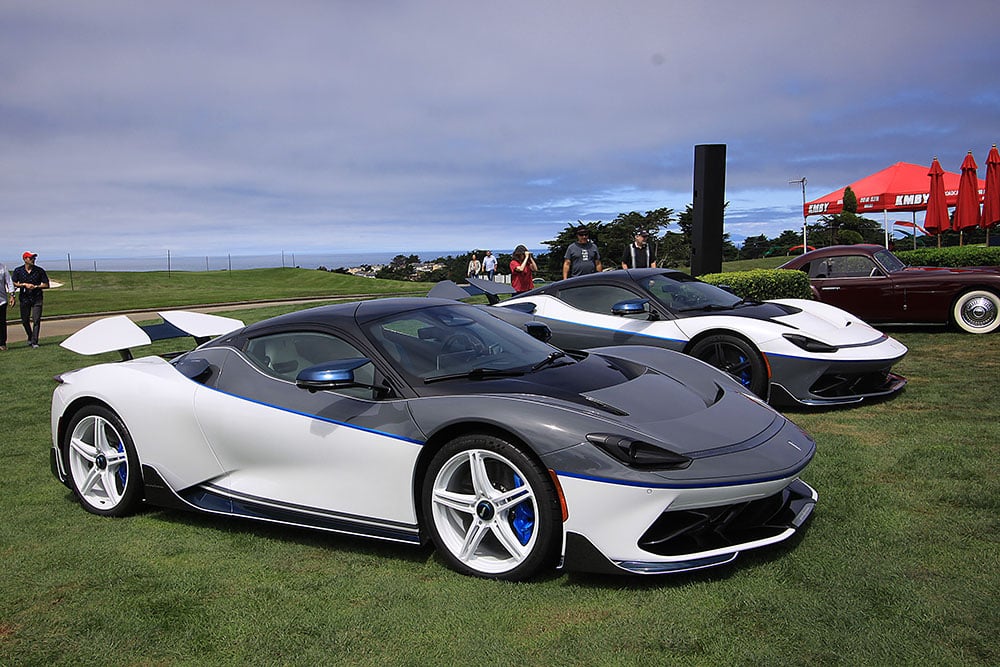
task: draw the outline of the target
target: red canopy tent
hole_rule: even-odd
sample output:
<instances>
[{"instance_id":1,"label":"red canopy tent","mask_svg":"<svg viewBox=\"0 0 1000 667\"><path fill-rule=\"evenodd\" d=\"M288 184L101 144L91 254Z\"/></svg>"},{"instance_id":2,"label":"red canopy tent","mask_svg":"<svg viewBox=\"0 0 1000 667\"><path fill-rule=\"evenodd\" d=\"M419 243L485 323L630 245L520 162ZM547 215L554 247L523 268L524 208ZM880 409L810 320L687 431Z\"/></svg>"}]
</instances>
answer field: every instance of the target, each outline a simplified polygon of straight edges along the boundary
<instances>
[{"instance_id":1,"label":"red canopy tent","mask_svg":"<svg viewBox=\"0 0 1000 667\"><path fill-rule=\"evenodd\" d=\"M886 241L888 246L889 226L887 212L910 211L921 211L926 209L930 186L927 167L910 163L898 162L893 165L850 184L858 200L858 214L881 212L885 215ZM843 212L843 197L846 187L804 204L803 216L828 215L837 214ZM960 174L946 171L943 175L947 206L956 206ZM979 179L980 192L985 189L985 182Z\"/></svg>"}]
</instances>

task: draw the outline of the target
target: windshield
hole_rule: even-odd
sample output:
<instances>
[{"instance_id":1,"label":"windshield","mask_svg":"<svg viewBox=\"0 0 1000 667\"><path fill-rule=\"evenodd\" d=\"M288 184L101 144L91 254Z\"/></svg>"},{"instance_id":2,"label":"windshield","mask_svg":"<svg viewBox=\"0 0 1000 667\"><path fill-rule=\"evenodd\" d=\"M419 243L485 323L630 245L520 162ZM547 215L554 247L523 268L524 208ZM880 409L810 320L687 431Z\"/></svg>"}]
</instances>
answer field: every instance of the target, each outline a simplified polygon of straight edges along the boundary
<instances>
[{"instance_id":1,"label":"windshield","mask_svg":"<svg viewBox=\"0 0 1000 667\"><path fill-rule=\"evenodd\" d=\"M366 327L368 335L401 374L413 382L422 383L446 376L463 375L478 377L526 372L543 365L557 349L473 306L457 304L423 308L394 314L371 323Z\"/></svg>"},{"instance_id":2,"label":"windshield","mask_svg":"<svg viewBox=\"0 0 1000 667\"><path fill-rule=\"evenodd\" d=\"M907 265L891 252L883 249L876 252L874 254L875 259L890 273L904 269Z\"/></svg>"},{"instance_id":3,"label":"windshield","mask_svg":"<svg viewBox=\"0 0 1000 667\"><path fill-rule=\"evenodd\" d=\"M730 309L740 303L741 299L733 294L713 285L705 283L683 273L672 273L670 274L656 274L642 279L641 283L655 299L672 311L679 312L696 310Z\"/></svg>"}]
</instances>

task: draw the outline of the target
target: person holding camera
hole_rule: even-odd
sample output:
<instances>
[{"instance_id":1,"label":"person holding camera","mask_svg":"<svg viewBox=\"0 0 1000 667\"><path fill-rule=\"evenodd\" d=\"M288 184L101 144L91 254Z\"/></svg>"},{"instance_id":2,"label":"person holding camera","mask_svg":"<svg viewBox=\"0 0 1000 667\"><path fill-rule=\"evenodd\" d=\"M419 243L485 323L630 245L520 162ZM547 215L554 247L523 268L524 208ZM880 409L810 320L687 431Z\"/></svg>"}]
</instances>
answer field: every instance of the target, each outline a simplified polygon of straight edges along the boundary
<instances>
[{"instance_id":1,"label":"person holding camera","mask_svg":"<svg viewBox=\"0 0 1000 667\"><path fill-rule=\"evenodd\" d=\"M511 285L516 293L525 292L534 288L533 279L533 274L538 268L536 263L533 257L524 244L516 246L510 263L511 277Z\"/></svg>"}]
</instances>

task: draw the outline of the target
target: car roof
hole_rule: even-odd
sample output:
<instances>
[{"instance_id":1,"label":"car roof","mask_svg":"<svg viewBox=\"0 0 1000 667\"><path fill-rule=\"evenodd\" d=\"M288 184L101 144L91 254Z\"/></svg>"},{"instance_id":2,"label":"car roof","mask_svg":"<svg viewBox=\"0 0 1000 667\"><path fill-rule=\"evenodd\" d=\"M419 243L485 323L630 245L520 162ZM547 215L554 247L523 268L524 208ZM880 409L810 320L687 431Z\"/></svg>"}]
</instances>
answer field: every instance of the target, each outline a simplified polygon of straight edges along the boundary
<instances>
[{"instance_id":1,"label":"car roof","mask_svg":"<svg viewBox=\"0 0 1000 667\"><path fill-rule=\"evenodd\" d=\"M516 295L518 298L538 294L553 294L563 289L591 284L614 282L626 282L630 283L639 281L651 275L664 275L668 277L679 276L689 279L689 275L676 270L657 268L644 268L642 269L619 269L573 277L547 284L531 291Z\"/></svg>"},{"instance_id":2,"label":"car roof","mask_svg":"<svg viewBox=\"0 0 1000 667\"><path fill-rule=\"evenodd\" d=\"M437 305L466 306L454 300L419 297L399 297L374 299L365 301L335 304L316 307L281 315L250 325L244 329L244 334L253 335L256 331L276 327L290 327L319 324L341 328L349 328L356 324L373 320L389 314L430 307Z\"/></svg>"},{"instance_id":3,"label":"car roof","mask_svg":"<svg viewBox=\"0 0 1000 667\"><path fill-rule=\"evenodd\" d=\"M792 258L777 268L795 265L796 266L814 259L834 256L849 255L861 255L870 256L880 251L885 251L884 246L873 244L856 244L852 245L844 245L830 246L817 249Z\"/></svg>"}]
</instances>

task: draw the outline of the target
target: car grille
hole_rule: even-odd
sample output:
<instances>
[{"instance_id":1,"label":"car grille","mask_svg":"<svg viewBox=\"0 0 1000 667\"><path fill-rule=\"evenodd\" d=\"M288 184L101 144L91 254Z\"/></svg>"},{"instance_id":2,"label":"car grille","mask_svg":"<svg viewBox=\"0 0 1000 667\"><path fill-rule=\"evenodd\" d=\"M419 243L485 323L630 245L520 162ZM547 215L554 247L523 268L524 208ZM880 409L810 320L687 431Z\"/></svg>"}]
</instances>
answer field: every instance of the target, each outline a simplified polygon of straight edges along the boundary
<instances>
[{"instance_id":1,"label":"car grille","mask_svg":"<svg viewBox=\"0 0 1000 667\"><path fill-rule=\"evenodd\" d=\"M887 367L876 371L861 373L839 373L833 372L822 375L809 389L812 394L825 398L834 398L886 393L891 388L894 378Z\"/></svg>"},{"instance_id":2,"label":"car grille","mask_svg":"<svg viewBox=\"0 0 1000 667\"><path fill-rule=\"evenodd\" d=\"M762 499L718 507L664 512L640 538L639 545L644 550L663 556L677 556L730 547L775 537L796 526L795 520L806 506L815 503L812 494L806 492L807 486L796 481L777 494Z\"/></svg>"}]
</instances>

